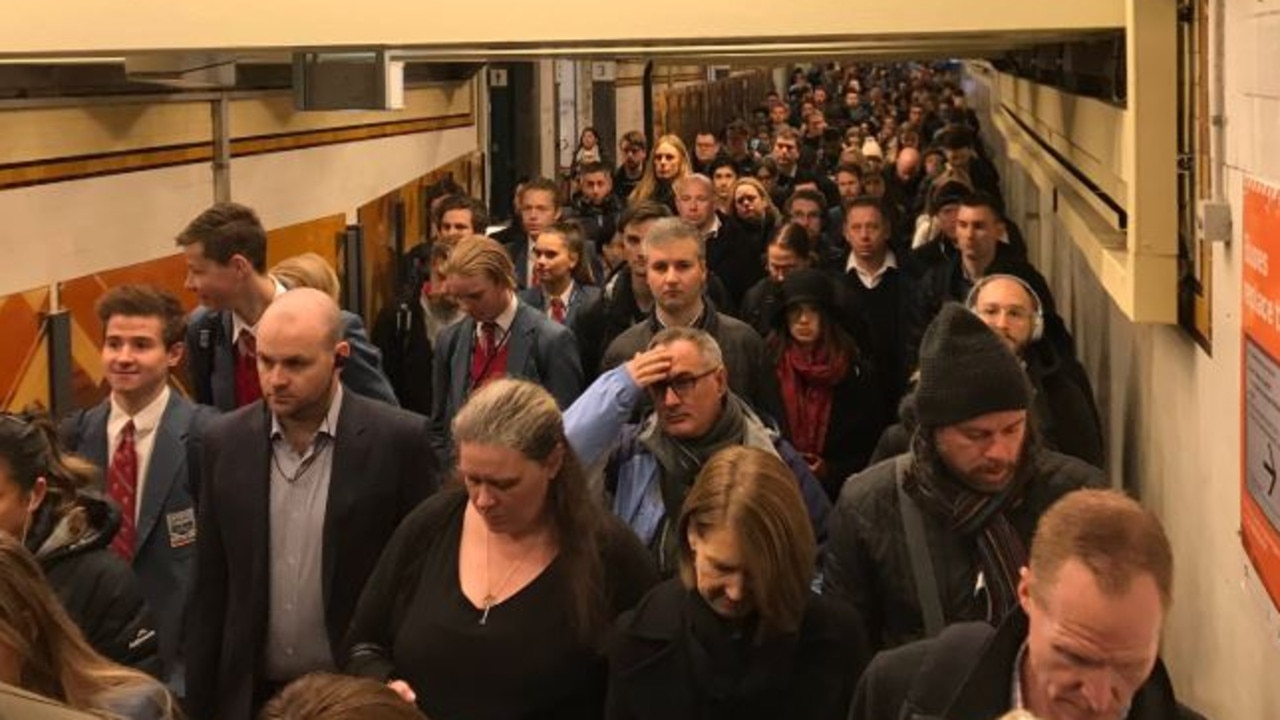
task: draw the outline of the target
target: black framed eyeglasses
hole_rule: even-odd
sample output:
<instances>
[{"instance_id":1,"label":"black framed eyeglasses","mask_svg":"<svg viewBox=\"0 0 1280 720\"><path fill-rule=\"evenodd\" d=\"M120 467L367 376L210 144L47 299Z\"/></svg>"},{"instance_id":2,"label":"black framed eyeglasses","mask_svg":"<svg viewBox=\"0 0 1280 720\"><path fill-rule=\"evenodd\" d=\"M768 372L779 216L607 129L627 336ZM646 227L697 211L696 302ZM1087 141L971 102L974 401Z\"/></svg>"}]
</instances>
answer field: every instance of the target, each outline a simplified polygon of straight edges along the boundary
<instances>
[{"instance_id":1,"label":"black framed eyeglasses","mask_svg":"<svg viewBox=\"0 0 1280 720\"><path fill-rule=\"evenodd\" d=\"M669 388L682 401L686 400L686 396L694 389L701 380L720 369L721 365L716 365L700 373L692 375L687 375L656 382L649 386L648 390L656 402L664 399Z\"/></svg>"}]
</instances>

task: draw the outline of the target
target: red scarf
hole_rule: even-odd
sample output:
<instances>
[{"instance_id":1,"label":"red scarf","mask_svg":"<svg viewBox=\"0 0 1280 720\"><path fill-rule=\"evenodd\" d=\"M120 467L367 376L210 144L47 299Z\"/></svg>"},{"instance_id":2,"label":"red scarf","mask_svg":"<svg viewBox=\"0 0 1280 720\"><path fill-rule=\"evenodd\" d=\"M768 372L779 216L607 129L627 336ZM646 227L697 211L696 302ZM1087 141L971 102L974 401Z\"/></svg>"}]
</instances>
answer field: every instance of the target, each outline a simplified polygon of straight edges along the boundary
<instances>
[{"instance_id":1,"label":"red scarf","mask_svg":"<svg viewBox=\"0 0 1280 720\"><path fill-rule=\"evenodd\" d=\"M848 370L848 358L841 354L832 356L825 346L811 351L789 341L785 350L778 362L776 370L786 411L792 444L799 452L819 456L823 453L831 412L834 387L843 380Z\"/></svg>"}]
</instances>

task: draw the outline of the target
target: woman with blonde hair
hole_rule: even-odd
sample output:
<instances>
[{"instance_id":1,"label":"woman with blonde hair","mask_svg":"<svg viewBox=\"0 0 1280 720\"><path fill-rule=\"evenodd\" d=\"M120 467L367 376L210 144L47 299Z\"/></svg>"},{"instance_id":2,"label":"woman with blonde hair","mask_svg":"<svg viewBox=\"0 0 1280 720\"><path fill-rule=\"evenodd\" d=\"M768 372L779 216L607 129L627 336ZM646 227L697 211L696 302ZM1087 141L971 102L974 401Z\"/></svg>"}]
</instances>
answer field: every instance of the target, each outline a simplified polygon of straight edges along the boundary
<instances>
[{"instance_id":1,"label":"woman with blonde hair","mask_svg":"<svg viewBox=\"0 0 1280 720\"><path fill-rule=\"evenodd\" d=\"M306 252L282 260L270 269L269 274L274 277L286 288L291 290L300 287L307 287L319 290L327 294L337 302L341 302L340 283L337 273L327 260L315 252Z\"/></svg>"},{"instance_id":2,"label":"woman with blonde hair","mask_svg":"<svg viewBox=\"0 0 1280 720\"><path fill-rule=\"evenodd\" d=\"M143 673L111 662L95 651L69 616L45 579L36 561L17 539L0 531L0 681L65 704L74 709L114 718L129 720L164 720L178 716L172 698L158 681Z\"/></svg>"},{"instance_id":3,"label":"woman with blonde hair","mask_svg":"<svg viewBox=\"0 0 1280 720\"><path fill-rule=\"evenodd\" d=\"M684 502L676 528L680 574L650 591L634 610L621 617L610 653L610 682L606 716L609 720L746 719L816 720L846 716L856 683L869 659L869 646L853 608L815 594L811 588L818 548L794 476L779 458L760 449L736 446L718 452L705 464Z\"/></svg>"},{"instance_id":4,"label":"woman with blonde hair","mask_svg":"<svg viewBox=\"0 0 1280 720\"><path fill-rule=\"evenodd\" d=\"M628 205L643 200L650 200L664 204L675 213L676 211L674 185L675 181L692 173L692 165L686 145L677 135L662 135L655 144L642 177L628 199Z\"/></svg>"},{"instance_id":5,"label":"woman with blonde hair","mask_svg":"<svg viewBox=\"0 0 1280 720\"><path fill-rule=\"evenodd\" d=\"M586 474L565 437L563 418L552 395L527 380L499 379L476 391L451 421L460 487L443 490L413 511L397 529L362 594L347 641L346 671L385 682L436 720L497 720L507 718L599 719L602 710L606 670L601 649L608 628L619 613L632 606L657 579L647 553L633 533L610 513L589 489Z\"/></svg>"}]
</instances>

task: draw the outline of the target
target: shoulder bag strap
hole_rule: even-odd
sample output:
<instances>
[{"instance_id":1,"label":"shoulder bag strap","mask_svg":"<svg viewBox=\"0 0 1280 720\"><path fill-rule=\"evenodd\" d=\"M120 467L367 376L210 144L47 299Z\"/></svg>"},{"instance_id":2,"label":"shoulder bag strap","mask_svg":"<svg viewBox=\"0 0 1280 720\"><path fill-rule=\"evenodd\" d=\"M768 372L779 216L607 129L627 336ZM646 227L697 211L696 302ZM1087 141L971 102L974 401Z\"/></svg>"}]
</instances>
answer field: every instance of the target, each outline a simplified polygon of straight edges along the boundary
<instances>
[{"instance_id":1,"label":"shoulder bag strap","mask_svg":"<svg viewBox=\"0 0 1280 720\"><path fill-rule=\"evenodd\" d=\"M945 626L936 577L928 547L923 519L920 509L905 491L903 484L911 459L911 454L904 454L897 457L895 483L898 493L900 512L904 527L907 547L925 627L926 637L936 637Z\"/></svg>"}]
</instances>

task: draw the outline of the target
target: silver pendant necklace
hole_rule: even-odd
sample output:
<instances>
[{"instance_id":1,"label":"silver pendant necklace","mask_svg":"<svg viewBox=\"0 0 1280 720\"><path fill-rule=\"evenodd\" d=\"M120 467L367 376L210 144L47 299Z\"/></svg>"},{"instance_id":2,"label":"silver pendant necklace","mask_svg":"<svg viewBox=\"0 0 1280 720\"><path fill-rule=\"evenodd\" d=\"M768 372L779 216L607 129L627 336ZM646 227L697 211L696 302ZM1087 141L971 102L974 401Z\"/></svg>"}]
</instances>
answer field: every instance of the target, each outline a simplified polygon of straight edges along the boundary
<instances>
[{"instance_id":1,"label":"silver pendant necklace","mask_svg":"<svg viewBox=\"0 0 1280 720\"><path fill-rule=\"evenodd\" d=\"M518 568L522 566L537 544L536 542L530 545L512 565L496 589L492 585L489 581L490 571L490 538L492 533L486 529L486 584L488 589L482 601L482 612L479 622L480 626L485 626L491 610L511 580Z\"/></svg>"}]
</instances>

